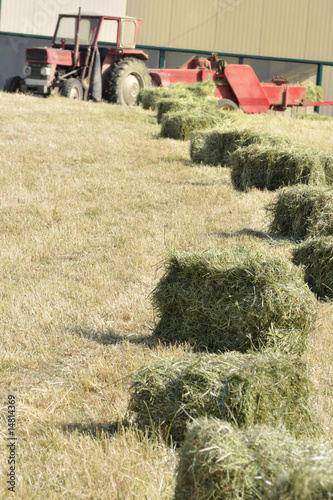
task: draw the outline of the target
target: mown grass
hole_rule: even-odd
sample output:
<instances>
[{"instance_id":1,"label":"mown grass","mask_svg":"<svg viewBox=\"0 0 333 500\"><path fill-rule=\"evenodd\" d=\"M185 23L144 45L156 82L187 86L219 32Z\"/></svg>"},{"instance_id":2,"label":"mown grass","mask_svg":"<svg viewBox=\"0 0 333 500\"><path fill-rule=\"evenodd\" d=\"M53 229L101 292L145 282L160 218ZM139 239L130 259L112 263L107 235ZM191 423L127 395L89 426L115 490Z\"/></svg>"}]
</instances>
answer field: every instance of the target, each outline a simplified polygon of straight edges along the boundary
<instances>
[{"instance_id":1,"label":"mown grass","mask_svg":"<svg viewBox=\"0 0 333 500\"><path fill-rule=\"evenodd\" d=\"M290 256L293 242L270 235L265 206L273 200L274 194L256 190L238 194L232 187L229 169L191 165L189 153L189 143L160 138L155 113L137 108L128 109L106 104L78 103L59 98L43 100L25 96L0 93L1 114L0 158L1 164L0 181L0 358L1 426L0 498L6 495L7 396L13 392L17 399L17 498L90 498L146 498L152 499L173 498L177 453L156 439L147 439L126 423L131 373L147 362L181 355L189 350L187 346L165 347L152 342L153 312L149 296L161 273L158 265L170 250L200 251L223 248L236 244L263 249L270 255ZM315 408L328 437L333 439L332 307L320 303L320 318L305 355L316 387ZM250 116L248 125L297 140L301 143L329 151L331 147L331 123Z\"/></svg>"}]
</instances>

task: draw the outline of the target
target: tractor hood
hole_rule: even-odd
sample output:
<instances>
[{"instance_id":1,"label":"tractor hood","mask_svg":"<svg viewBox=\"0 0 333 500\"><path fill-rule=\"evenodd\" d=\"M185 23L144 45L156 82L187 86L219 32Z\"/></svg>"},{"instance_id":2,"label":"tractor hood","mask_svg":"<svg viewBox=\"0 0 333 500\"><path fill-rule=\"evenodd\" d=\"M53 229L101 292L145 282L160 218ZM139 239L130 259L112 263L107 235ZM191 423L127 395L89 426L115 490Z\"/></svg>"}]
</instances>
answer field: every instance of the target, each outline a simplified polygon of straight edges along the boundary
<instances>
[{"instance_id":1,"label":"tractor hood","mask_svg":"<svg viewBox=\"0 0 333 500\"><path fill-rule=\"evenodd\" d=\"M31 63L35 63L54 64L65 66L73 66L73 51L69 50L65 50L53 48L41 47L31 48L26 49L26 58L27 62Z\"/></svg>"}]
</instances>

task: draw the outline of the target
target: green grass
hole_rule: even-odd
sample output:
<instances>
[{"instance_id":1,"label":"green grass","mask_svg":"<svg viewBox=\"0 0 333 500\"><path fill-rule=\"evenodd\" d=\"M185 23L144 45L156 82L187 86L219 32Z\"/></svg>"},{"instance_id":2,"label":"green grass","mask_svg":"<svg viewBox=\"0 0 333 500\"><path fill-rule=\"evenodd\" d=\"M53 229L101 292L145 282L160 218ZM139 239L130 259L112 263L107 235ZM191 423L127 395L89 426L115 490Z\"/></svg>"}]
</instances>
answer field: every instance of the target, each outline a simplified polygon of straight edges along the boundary
<instances>
[{"instance_id":1,"label":"green grass","mask_svg":"<svg viewBox=\"0 0 333 500\"><path fill-rule=\"evenodd\" d=\"M269 255L289 256L293 245L287 240L271 239L268 235L268 221L264 207L273 200L272 193L253 190L248 193L237 193L232 187L229 169L191 165L189 143L159 138L160 129L153 111L102 104L72 102L63 98L43 99L0 93L1 116L0 155L0 267L1 279L0 326L1 433L0 498L5 497L7 397L12 391L17 397L17 432L18 440L17 499L131 498L169 499L173 496L177 453L159 441L149 441L132 427L125 427L131 374L148 362L181 355L191 349L183 345L166 348L152 342L153 311L149 295L162 275L158 265L170 250L199 251L228 248L235 244L262 249ZM309 340L310 344L304 356L309 364L316 395L313 403L327 438L333 439L332 371L333 345L331 330L333 317L331 304L319 304L319 320ZM329 151L331 147L331 122L283 121L279 117L242 117L251 126ZM124 425L118 430L116 422Z\"/></svg>"}]
</instances>

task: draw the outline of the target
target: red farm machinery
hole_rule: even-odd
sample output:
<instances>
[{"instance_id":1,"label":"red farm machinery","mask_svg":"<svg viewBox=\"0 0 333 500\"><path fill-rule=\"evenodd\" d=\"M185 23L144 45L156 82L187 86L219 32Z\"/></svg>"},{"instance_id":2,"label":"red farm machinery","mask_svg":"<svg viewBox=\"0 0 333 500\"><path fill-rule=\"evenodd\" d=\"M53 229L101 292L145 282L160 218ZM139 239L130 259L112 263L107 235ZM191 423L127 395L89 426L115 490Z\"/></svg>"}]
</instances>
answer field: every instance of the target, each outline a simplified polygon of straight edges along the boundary
<instances>
[{"instance_id":1,"label":"red farm machinery","mask_svg":"<svg viewBox=\"0 0 333 500\"><path fill-rule=\"evenodd\" d=\"M306 102L306 87L289 84L288 80L282 77L274 77L271 83L260 83L252 68L247 65L229 65L214 53L208 58L195 56L181 67L176 69L161 68L148 70L145 63L149 56L143 51L135 48L141 20L127 17L102 16L97 14L82 13L80 8L78 14L60 14L58 20L51 47L27 48L26 53L27 64L24 69L25 78L13 77L6 82L5 90L11 92L26 92L42 96L52 95L58 93L68 98L100 101L101 99L123 105L134 105L141 89L151 85L166 86L178 82L191 83L210 80L215 82L214 94L219 100L218 107L222 110L239 108L248 113L264 113L269 110L284 111L287 107L333 105L333 102ZM98 45L99 40L110 39L112 36L115 42L112 48Z\"/></svg>"}]
</instances>

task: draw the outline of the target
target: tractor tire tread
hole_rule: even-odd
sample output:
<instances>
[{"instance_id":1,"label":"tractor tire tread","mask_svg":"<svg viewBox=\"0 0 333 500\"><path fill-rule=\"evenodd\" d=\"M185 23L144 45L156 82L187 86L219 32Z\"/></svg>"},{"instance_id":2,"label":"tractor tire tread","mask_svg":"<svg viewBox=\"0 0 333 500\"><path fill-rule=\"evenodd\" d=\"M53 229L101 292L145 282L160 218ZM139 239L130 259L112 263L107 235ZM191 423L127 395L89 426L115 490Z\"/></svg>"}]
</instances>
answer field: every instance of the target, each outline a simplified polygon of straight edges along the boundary
<instances>
[{"instance_id":1,"label":"tractor tire tread","mask_svg":"<svg viewBox=\"0 0 333 500\"><path fill-rule=\"evenodd\" d=\"M108 72L106 84L106 99L110 102L124 105L128 104L124 100L122 89L123 80L132 72L127 71L132 67L134 72L139 74L142 81L142 88L145 88L151 85L151 79L146 66L143 61L134 57L128 57L115 62L110 68Z\"/></svg>"}]
</instances>

